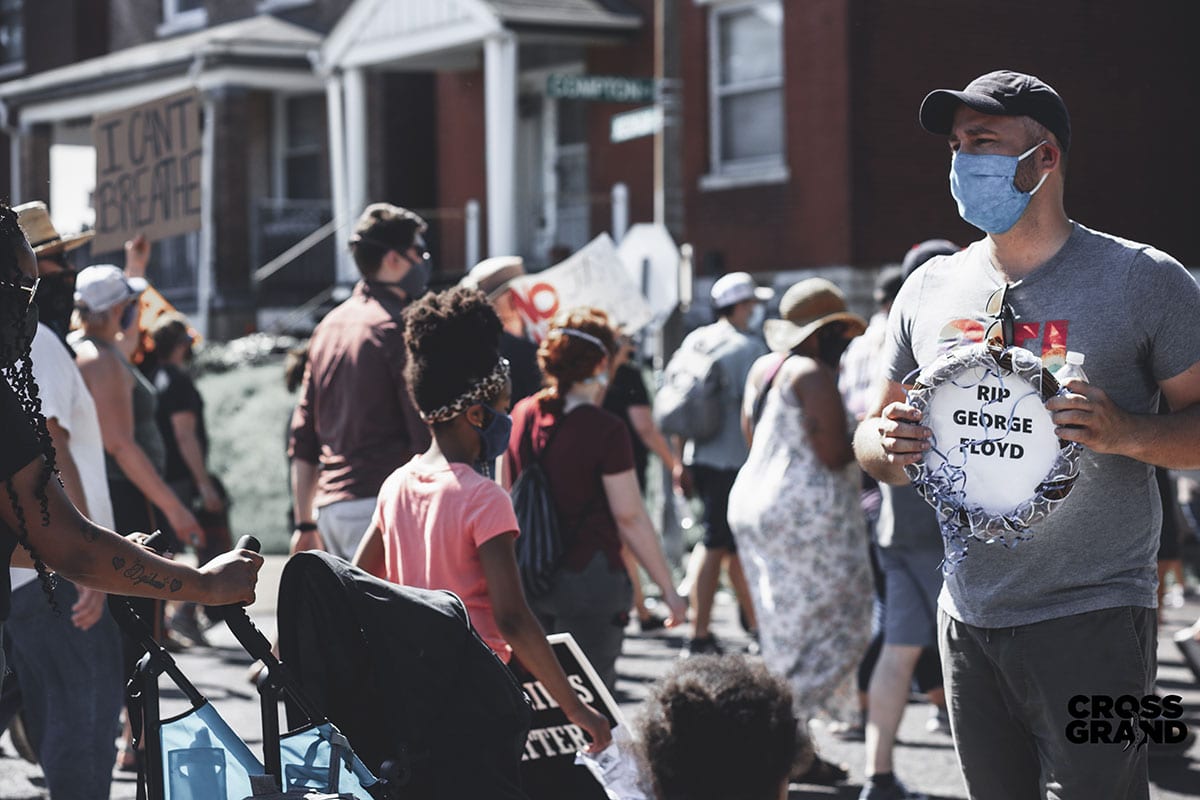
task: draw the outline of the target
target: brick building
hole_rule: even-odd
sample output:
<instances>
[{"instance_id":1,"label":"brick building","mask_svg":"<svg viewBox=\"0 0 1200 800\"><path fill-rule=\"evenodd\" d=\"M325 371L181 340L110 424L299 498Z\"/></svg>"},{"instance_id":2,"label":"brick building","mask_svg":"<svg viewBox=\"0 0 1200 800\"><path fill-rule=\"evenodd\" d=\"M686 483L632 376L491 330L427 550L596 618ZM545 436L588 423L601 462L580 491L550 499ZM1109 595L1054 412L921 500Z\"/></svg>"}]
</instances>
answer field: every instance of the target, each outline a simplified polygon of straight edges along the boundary
<instances>
[{"instance_id":1,"label":"brick building","mask_svg":"<svg viewBox=\"0 0 1200 800\"><path fill-rule=\"evenodd\" d=\"M857 285L916 240L937 235L966 242L977 235L957 217L947 190L945 145L918 128L916 107L930 88L960 87L980 72L1005 67L1036 73L1060 90L1072 112L1076 133L1069 161L1068 208L1075 220L1164 248L1189 266L1200 267L1200 246L1185 232L1198 207L1188 191L1200 176L1200 157L1185 134L1197 120L1188 0L1166 0L1137 9L1117 0L1014 1L991 6L918 0L890 4L863 0L32 0L0 0L0 122L11 139L8 180L16 200L45 196L54 144L84 143L89 116L187 81L200 84L212 109L215 192L211 233L161 244L162 281L184 308L208 307L213 334L225 337L270 320L269 308L294 306L355 275L341 252L346 224L368 200L387 200L421 210L430 218L435 259L448 279L481 256L517 251L538 267L622 222L664 221L678 240L693 243L700 277L737 269L768 273L818 270ZM647 104L577 100L549 88L575 76L650 77L663 74L669 122L662 136L611 141L612 116ZM333 232L298 262L263 280L253 272L287 247L317 229Z\"/></svg>"}]
</instances>

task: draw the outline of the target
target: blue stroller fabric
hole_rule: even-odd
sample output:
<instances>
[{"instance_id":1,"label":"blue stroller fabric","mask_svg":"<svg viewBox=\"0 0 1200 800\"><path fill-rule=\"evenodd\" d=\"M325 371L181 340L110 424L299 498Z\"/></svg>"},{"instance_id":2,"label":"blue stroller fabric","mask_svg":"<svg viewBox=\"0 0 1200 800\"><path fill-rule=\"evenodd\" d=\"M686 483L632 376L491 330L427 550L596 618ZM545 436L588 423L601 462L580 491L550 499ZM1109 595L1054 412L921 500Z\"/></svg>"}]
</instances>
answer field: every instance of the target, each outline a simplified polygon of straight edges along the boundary
<instances>
[{"instance_id":1,"label":"blue stroller fabric","mask_svg":"<svg viewBox=\"0 0 1200 800\"><path fill-rule=\"evenodd\" d=\"M352 751L347 740L328 722L303 728L284 735L280 740L283 792L299 788L353 796L362 800L373 800L366 787L375 785L378 781Z\"/></svg>"},{"instance_id":2,"label":"blue stroller fabric","mask_svg":"<svg viewBox=\"0 0 1200 800\"><path fill-rule=\"evenodd\" d=\"M165 800L242 800L253 795L249 775L262 775L265 771L261 763L207 701L182 715L162 722L160 728Z\"/></svg>"}]
</instances>

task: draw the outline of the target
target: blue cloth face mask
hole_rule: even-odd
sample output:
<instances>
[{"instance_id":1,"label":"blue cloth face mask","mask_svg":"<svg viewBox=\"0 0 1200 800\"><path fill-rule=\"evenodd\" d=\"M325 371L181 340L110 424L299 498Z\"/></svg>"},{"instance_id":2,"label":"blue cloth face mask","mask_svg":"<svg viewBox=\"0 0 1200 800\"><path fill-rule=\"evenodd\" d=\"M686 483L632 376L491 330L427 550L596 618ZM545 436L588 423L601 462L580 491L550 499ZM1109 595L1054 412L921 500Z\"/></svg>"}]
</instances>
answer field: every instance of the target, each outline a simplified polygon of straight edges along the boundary
<instances>
[{"instance_id":1,"label":"blue cloth face mask","mask_svg":"<svg viewBox=\"0 0 1200 800\"><path fill-rule=\"evenodd\" d=\"M1034 188L1027 193L1016 188L1014 181L1019 163L1048 141L1044 140L1018 156L969 154L959 151L954 153L950 171L950 191L957 203L959 214L965 221L987 233L1000 234L1009 231L1022 216L1032 197L1040 188L1050 173L1045 173Z\"/></svg>"},{"instance_id":2,"label":"blue cloth face mask","mask_svg":"<svg viewBox=\"0 0 1200 800\"><path fill-rule=\"evenodd\" d=\"M481 449L479 457L480 462L489 465L507 450L513 425L512 416L500 412L486 404L482 406L491 413L491 418L484 427L474 426L481 439Z\"/></svg>"}]
</instances>

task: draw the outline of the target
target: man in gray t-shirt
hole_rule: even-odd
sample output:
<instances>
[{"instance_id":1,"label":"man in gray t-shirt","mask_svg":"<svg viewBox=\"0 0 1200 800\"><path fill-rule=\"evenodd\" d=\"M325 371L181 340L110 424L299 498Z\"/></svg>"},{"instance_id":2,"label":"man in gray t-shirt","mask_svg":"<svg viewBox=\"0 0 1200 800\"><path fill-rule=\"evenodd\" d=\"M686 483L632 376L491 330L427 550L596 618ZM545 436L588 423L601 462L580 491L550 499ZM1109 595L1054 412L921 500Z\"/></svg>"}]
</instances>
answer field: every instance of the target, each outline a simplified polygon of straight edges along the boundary
<instances>
[{"instance_id":1,"label":"man in gray t-shirt","mask_svg":"<svg viewBox=\"0 0 1200 800\"><path fill-rule=\"evenodd\" d=\"M1200 464L1200 327L1200 288L1180 265L1158 249L1094 231L1070 220L1063 208L1064 156L1070 145L1070 122L1059 94L1036 77L993 71L959 91L937 90L924 99L919 117L927 131L948 136L953 157L949 184L962 217L988 234L958 254L932 260L908 280L893 306L886 355L889 380L883 395L856 433L855 448L864 469L887 483L907 483L902 467L920 459L929 446L930 431L904 397L914 369L929 365L940 353L999 332L1007 345L1029 349L1053 370L1067 349L1085 353L1088 382L1069 380L1066 393L1045 403L1060 438L1084 445L1079 478L1067 499L1016 548L976 543L947 578L940 598L939 637L958 757L972 798L1055 797L1149 797L1146 748L1119 738L1121 715L1108 720L1110 733L1101 736L1089 723L1107 712L1094 698L1152 695L1155 645L1155 559L1161 515L1152 465L1190 469ZM990 296L1006 286L1000 324L985 311ZM1174 413L1155 416L1160 395ZM1124 728L1138 734L1137 718Z\"/></svg>"},{"instance_id":2,"label":"man in gray t-shirt","mask_svg":"<svg viewBox=\"0 0 1200 800\"><path fill-rule=\"evenodd\" d=\"M721 375L720 403L721 419L717 432L705 441L686 441L683 453L686 477L704 505L704 554L690 593L693 611L693 633L682 655L719 654L722 650L709 628L722 563L726 563L731 582L751 628L756 627L748 589L727 517L728 498L737 475L748 454L748 447L741 423L741 405L748 374L754 362L769 351L759 333L763 304L775 295L771 289L758 286L750 275L744 272L725 274L713 284L711 298L718 321L691 332L681 344L680 351L697 350L710 355Z\"/></svg>"}]
</instances>

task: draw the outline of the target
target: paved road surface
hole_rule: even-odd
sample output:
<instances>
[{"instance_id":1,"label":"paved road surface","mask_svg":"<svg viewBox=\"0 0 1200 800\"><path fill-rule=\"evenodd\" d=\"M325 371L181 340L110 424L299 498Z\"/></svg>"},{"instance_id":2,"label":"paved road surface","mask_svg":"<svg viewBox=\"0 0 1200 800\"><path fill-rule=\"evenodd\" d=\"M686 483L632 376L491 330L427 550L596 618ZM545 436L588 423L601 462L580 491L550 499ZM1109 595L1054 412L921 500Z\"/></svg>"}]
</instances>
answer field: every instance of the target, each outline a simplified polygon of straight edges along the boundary
<instances>
[{"instance_id":1,"label":"paved road surface","mask_svg":"<svg viewBox=\"0 0 1200 800\"><path fill-rule=\"evenodd\" d=\"M215 647L188 652L177 659L185 672L253 749L261 745L257 693L244 679L249 659L225 629L214 629L210 637ZM933 800L958 800L966 797L949 737L925 732L928 706L914 702L905 717L896 754L897 772L912 787L928 793ZM619 664L618 698L627 717L633 721L650 684L672 664L683 641L682 635L667 631L644 636L634 634L627 640L625 654ZM1200 616L1200 602L1191 601L1182 609L1170 609L1159 647L1160 693L1182 693L1187 709L1185 719L1200 731L1200 690L1171 641L1168 634ZM1151 771L1158 800L1200 797L1200 744L1182 756L1153 759ZM818 743L826 757L850 765L851 781L839 788L794 786L789 800L856 799L863 777L863 744L839 742L819 732ZM43 800L46 796L39 770L16 757L6 734L0 740L0 798L7 800ZM283 559L270 557L260 585L260 600L251 611L258 625L270 634L274 624L274 595ZM715 631L724 641L736 646L746 641L738 626L732 602L722 594L717 605ZM136 788L131 777L118 772L112 790L112 800L133 800ZM169 698L164 681L164 716L184 708L177 696Z\"/></svg>"}]
</instances>

